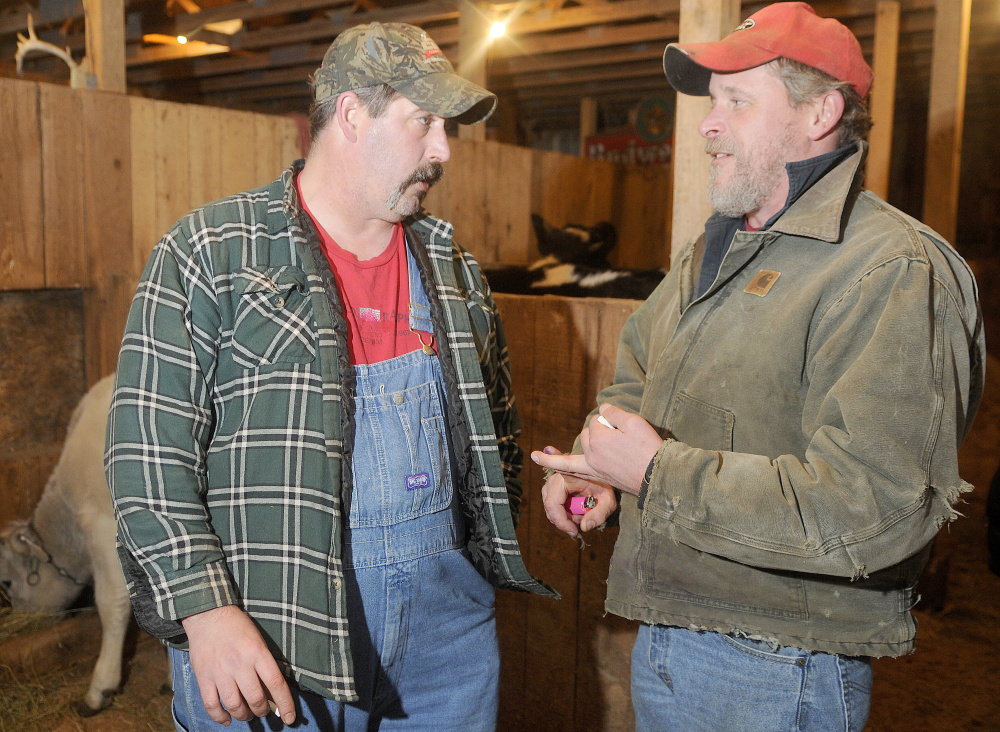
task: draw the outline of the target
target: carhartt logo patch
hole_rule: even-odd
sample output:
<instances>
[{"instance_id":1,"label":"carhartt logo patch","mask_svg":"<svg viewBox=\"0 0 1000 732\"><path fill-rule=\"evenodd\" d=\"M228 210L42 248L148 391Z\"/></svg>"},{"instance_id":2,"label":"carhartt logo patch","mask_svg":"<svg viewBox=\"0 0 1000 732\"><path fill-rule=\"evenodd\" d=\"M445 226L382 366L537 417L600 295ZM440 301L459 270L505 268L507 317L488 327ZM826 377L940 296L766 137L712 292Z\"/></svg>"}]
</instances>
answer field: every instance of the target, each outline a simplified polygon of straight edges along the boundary
<instances>
[{"instance_id":1,"label":"carhartt logo patch","mask_svg":"<svg viewBox=\"0 0 1000 732\"><path fill-rule=\"evenodd\" d=\"M745 20L739 25L735 28L733 32L745 30L749 30L755 26L755 19L749 18Z\"/></svg>"},{"instance_id":2,"label":"carhartt logo patch","mask_svg":"<svg viewBox=\"0 0 1000 732\"><path fill-rule=\"evenodd\" d=\"M768 270L761 270L748 285L745 289L745 293L754 294L762 297L767 294L780 275L780 272Z\"/></svg>"},{"instance_id":3,"label":"carhartt logo patch","mask_svg":"<svg viewBox=\"0 0 1000 732\"><path fill-rule=\"evenodd\" d=\"M422 473L413 475L406 476L406 490L413 490L427 487L430 483L430 478L428 473Z\"/></svg>"}]
</instances>

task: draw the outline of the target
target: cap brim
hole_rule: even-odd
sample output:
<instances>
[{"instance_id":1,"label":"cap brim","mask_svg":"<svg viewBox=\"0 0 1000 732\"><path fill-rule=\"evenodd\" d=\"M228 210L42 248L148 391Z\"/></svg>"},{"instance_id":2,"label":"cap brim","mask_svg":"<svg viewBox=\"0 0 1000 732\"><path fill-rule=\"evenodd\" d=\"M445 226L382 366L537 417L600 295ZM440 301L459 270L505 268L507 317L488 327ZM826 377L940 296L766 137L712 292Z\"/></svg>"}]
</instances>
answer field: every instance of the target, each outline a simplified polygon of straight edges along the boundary
<instances>
[{"instance_id":1,"label":"cap brim","mask_svg":"<svg viewBox=\"0 0 1000 732\"><path fill-rule=\"evenodd\" d=\"M682 45L673 43L668 45L664 52L663 61L664 71L667 79L673 88L682 93L697 96L708 96L711 77L712 73L735 73L760 66L774 60L777 56L772 52L750 44L735 42L731 35L722 41L687 44Z\"/></svg>"},{"instance_id":2,"label":"cap brim","mask_svg":"<svg viewBox=\"0 0 1000 732\"><path fill-rule=\"evenodd\" d=\"M474 124L486 120L493 112L497 105L497 96L476 84L453 73L440 72L425 75L420 78L388 83L395 90L422 109L443 118L456 120L462 124Z\"/></svg>"}]
</instances>

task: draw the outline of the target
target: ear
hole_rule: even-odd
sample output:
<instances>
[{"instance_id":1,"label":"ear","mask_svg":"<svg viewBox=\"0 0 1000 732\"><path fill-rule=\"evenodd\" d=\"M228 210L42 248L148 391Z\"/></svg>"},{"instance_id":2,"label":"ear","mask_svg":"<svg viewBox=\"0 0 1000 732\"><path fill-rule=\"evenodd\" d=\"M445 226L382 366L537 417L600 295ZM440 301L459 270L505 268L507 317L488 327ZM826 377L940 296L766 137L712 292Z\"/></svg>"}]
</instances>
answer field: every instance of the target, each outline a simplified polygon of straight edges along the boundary
<instances>
[{"instance_id":1,"label":"ear","mask_svg":"<svg viewBox=\"0 0 1000 732\"><path fill-rule=\"evenodd\" d=\"M808 130L808 136L813 142L818 141L826 137L835 129L843 114L845 106L845 102L841 93L836 90L831 90L812 101L809 105Z\"/></svg>"},{"instance_id":2,"label":"ear","mask_svg":"<svg viewBox=\"0 0 1000 732\"><path fill-rule=\"evenodd\" d=\"M15 529L8 537L8 541L12 550L17 554L24 556L33 556L41 561L48 561L48 556L43 547L40 539L34 531L26 525Z\"/></svg>"},{"instance_id":3,"label":"ear","mask_svg":"<svg viewBox=\"0 0 1000 732\"><path fill-rule=\"evenodd\" d=\"M352 143L357 141L359 133L358 123L363 110L358 96L353 92L343 92L338 99L336 107L336 121L344 136Z\"/></svg>"}]
</instances>

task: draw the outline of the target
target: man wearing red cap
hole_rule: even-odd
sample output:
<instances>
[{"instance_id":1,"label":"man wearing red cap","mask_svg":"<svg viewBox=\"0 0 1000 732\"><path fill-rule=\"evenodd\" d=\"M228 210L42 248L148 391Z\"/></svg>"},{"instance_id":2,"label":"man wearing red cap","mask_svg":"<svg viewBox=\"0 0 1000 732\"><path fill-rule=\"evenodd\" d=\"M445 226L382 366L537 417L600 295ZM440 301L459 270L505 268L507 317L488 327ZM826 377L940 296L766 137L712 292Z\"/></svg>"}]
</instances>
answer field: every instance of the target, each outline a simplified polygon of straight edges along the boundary
<instances>
[{"instance_id":1,"label":"man wearing red cap","mask_svg":"<svg viewBox=\"0 0 1000 732\"><path fill-rule=\"evenodd\" d=\"M913 650L915 585L937 530L958 515L953 505L972 487L958 476L957 452L981 400L985 350L975 282L967 265L938 234L863 189L864 138L871 124L864 101L873 80L855 36L836 20L819 18L805 3L777 3L758 11L721 42L667 46L663 61L668 80L679 92L711 97L711 110L700 126L711 161L710 198L716 210L699 238L680 251L667 278L622 329L614 384L605 390L570 456L550 447L531 457L553 471L542 492L551 523L571 536L600 525L617 510L621 529L611 562L606 609L641 623L632 658L632 692L638 730L862 730L869 714L872 657L902 655ZM564 508L573 493L595 496L598 505L580 517Z\"/></svg>"}]
</instances>

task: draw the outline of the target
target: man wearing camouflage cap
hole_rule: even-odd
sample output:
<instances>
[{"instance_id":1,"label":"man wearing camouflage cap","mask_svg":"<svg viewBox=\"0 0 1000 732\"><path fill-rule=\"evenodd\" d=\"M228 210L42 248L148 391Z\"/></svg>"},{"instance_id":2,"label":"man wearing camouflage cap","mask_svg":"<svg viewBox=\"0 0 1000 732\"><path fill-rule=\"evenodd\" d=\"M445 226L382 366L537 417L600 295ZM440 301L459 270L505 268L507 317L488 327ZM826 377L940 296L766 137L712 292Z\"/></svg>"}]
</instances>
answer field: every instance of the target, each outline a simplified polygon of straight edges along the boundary
<instances>
[{"instance_id":1,"label":"man wearing camouflage cap","mask_svg":"<svg viewBox=\"0 0 1000 732\"><path fill-rule=\"evenodd\" d=\"M520 422L511 391L504 332L474 258L451 240L452 226L421 211L421 201L450 156L444 121L483 122L496 105L495 95L456 75L436 44L418 27L375 23L347 30L334 41L315 76L311 151L272 184L210 204L181 219L155 247L133 303L121 352L108 441L107 470L119 521L120 555L139 624L171 645L177 729L251 729L246 721L269 714L267 729L296 722L296 730L493 730L496 726L499 663L494 610L494 586L556 595L525 571L514 532L520 498Z\"/></svg>"},{"instance_id":2,"label":"man wearing camouflage cap","mask_svg":"<svg viewBox=\"0 0 1000 732\"><path fill-rule=\"evenodd\" d=\"M716 210L701 236L679 252L666 279L626 324L620 341L614 385L597 395L601 420L590 419L571 456L551 448L532 459L556 471L542 491L551 523L572 536L602 524L620 506L620 531L611 561L606 610L641 622L632 657L632 694L637 730L859 731L869 714L873 656L897 656L913 651L915 584L937 530L958 515L954 506L970 487L958 474L957 452L978 407L983 385L984 342L975 283L967 265L938 234L862 189L866 134L871 123L864 101L873 79L854 34L836 20L820 18L806 3L775 3L757 12L720 42L668 45L663 60L668 81L681 93L711 97L710 111L700 126L711 161L710 198ZM571 492L596 496L599 504L580 520L563 507Z\"/></svg>"}]
</instances>

